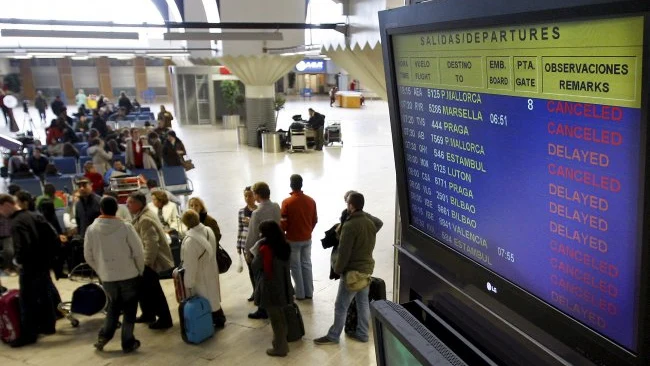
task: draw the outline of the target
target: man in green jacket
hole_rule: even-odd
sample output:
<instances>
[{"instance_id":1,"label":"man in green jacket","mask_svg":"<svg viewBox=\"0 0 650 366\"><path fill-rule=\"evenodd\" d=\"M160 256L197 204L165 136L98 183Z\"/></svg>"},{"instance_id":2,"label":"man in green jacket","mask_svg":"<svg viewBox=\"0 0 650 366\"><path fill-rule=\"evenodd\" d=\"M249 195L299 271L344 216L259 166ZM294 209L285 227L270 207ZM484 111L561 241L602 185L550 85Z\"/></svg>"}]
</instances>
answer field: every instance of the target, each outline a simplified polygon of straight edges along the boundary
<instances>
[{"instance_id":1,"label":"man in green jacket","mask_svg":"<svg viewBox=\"0 0 650 366\"><path fill-rule=\"evenodd\" d=\"M327 335L314 340L316 345L338 344L340 336L344 328L348 308L353 298L356 299L358 318L356 334L350 336L362 342L368 342L368 330L370 317L369 298L369 281L374 269L375 262L372 255L375 245L377 230L383 224L376 225L363 210L364 204L364 196L357 192L349 194L347 201L347 208L349 215L346 221L342 224L338 250L338 257L334 265L334 272L341 275L338 292L335 303L334 323L330 328Z\"/></svg>"}]
</instances>

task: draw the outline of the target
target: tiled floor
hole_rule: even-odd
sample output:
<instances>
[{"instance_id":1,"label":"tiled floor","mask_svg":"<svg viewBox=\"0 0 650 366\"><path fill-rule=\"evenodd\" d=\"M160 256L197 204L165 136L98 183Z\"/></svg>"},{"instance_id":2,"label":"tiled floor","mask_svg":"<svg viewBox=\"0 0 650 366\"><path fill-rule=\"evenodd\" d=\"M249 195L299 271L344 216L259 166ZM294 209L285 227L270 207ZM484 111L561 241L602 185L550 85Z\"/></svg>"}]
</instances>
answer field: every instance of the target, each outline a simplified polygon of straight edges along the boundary
<instances>
[{"instance_id":1,"label":"tiled floor","mask_svg":"<svg viewBox=\"0 0 650 366\"><path fill-rule=\"evenodd\" d=\"M286 130L294 114L307 115L307 108L311 107L326 115L326 121L341 121L344 147L327 147L321 152L268 154L258 149L237 145L235 131L212 126L174 127L178 132L197 168L188 174L194 183L195 195L205 199L210 214L218 220L223 236L221 243L236 261L237 210L243 206L242 187L261 180L270 184L273 201L280 202L290 193L289 176L297 172L304 177L304 192L315 198L318 206L319 223L314 231L312 253L315 293L313 302L299 302L307 333L303 340L290 344L289 357L282 359L270 358L263 352L269 347L272 333L269 322L248 319L246 314L255 308L245 300L252 293L247 274L236 272L235 266L220 278L223 307L228 319L225 329L217 333L214 338L198 346L190 346L182 342L177 319L177 308L171 280L162 281L175 321L174 328L162 333L152 331L143 326L136 326L136 335L142 342L142 347L136 354L125 356L119 351L119 339L110 343L104 353L95 352L92 344L102 321L102 315L81 319L81 326L75 330L65 320L57 323L57 335L42 337L36 345L16 350L0 344L0 365L117 365L128 364L151 365L202 365L206 364L235 365L286 365L298 363L305 365L367 365L376 364L373 343L363 344L343 338L339 346L314 346L312 339L324 335L333 319L333 308L338 282L329 280L329 252L321 248L320 241L324 231L336 222L345 205L342 196L347 190L354 189L365 194L367 211L383 220L385 225L378 235L374 256L376 263L374 275L387 281L388 298L392 300L395 179L387 104L380 101L368 101L363 109L330 108L327 100L314 98L310 102L299 99L290 100L280 115L278 127ZM56 283L65 301L79 284L62 279ZM3 278L3 283L10 288L17 288L17 278ZM19 126L23 118L19 115Z\"/></svg>"}]
</instances>

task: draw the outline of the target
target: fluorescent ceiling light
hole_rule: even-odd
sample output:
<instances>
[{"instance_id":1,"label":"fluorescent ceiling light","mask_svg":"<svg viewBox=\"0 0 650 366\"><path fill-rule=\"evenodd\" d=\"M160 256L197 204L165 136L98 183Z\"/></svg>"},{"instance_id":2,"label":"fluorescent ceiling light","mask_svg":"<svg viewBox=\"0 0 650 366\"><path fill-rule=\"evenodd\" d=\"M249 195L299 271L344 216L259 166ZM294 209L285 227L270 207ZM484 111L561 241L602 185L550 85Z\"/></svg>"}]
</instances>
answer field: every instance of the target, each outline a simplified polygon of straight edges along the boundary
<instances>
[{"instance_id":1,"label":"fluorescent ceiling light","mask_svg":"<svg viewBox=\"0 0 650 366\"><path fill-rule=\"evenodd\" d=\"M82 38L117 39L138 40L140 35L136 32L110 32L88 31L69 31L47 30L14 29L2 29L0 32L0 36L5 37L37 37L60 38Z\"/></svg>"},{"instance_id":2,"label":"fluorescent ceiling light","mask_svg":"<svg viewBox=\"0 0 650 366\"><path fill-rule=\"evenodd\" d=\"M167 53L148 53L147 56L154 57L188 57L191 55L187 52L180 52L176 53L174 52L171 52Z\"/></svg>"},{"instance_id":3,"label":"fluorescent ceiling light","mask_svg":"<svg viewBox=\"0 0 650 366\"><path fill-rule=\"evenodd\" d=\"M89 56L72 56L71 59L74 60L88 60L89 58Z\"/></svg>"},{"instance_id":4,"label":"fluorescent ceiling light","mask_svg":"<svg viewBox=\"0 0 650 366\"><path fill-rule=\"evenodd\" d=\"M173 41L201 41L218 40L235 41L233 40L242 41L257 41L261 40L266 41L283 41L283 34L280 32L224 32L220 33L198 32L187 32L183 33L173 32L168 32L163 35L164 40Z\"/></svg>"},{"instance_id":5,"label":"fluorescent ceiling light","mask_svg":"<svg viewBox=\"0 0 650 366\"><path fill-rule=\"evenodd\" d=\"M17 59L30 59L33 57L30 55L17 55L15 56L10 56L10 58Z\"/></svg>"},{"instance_id":6,"label":"fluorescent ceiling light","mask_svg":"<svg viewBox=\"0 0 650 366\"><path fill-rule=\"evenodd\" d=\"M50 53L46 52L34 52L28 54L36 58L61 58L75 55L75 53L67 52L69 53L58 53L54 52Z\"/></svg>"}]
</instances>

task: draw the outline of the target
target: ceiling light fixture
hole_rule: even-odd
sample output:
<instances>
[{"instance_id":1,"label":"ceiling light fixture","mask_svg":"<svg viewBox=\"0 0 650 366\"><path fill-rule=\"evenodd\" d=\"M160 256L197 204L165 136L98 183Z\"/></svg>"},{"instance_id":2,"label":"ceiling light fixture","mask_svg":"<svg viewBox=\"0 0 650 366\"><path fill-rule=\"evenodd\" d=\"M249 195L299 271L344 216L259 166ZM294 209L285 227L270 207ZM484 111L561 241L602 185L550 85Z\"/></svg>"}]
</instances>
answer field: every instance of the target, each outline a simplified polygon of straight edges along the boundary
<instances>
[{"instance_id":1,"label":"ceiling light fixture","mask_svg":"<svg viewBox=\"0 0 650 366\"><path fill-rule=\"evenodd\" d=\"M110 32L88 31L70 31L48 30L15 29L14 29L0 29L0 36L5 37L25 37L48 38L81 38L104 39L112 39L135 40L139 40L139 33L135 32Z\"/></svg>"},{"instance_id":2,"label":"ceiling light fixture","mask_svg":"<svg viewBox=\"0 0 650 366\"><path fill-rule=\"evenodd\" d=\"M283 34L280 32L224 32L220 33L198 32L187 32L183 33L173 32L169 32L163 34L163 39L169 41L209 41L213 40L238 41L283 41Z\"/></svg>"},{"instance_id":3,"label":"ceiling light fixture","mask_svg":"<svg viewBox=\"0 0 650 366\"><path fill-rule=\"evenodd\" d=\"M31 53L30 51L29 55L34 57L37 58L61 58L74 56L77 54L70 52L57 53L53 52L35 52Z\"/></svg>"}]
</instances>

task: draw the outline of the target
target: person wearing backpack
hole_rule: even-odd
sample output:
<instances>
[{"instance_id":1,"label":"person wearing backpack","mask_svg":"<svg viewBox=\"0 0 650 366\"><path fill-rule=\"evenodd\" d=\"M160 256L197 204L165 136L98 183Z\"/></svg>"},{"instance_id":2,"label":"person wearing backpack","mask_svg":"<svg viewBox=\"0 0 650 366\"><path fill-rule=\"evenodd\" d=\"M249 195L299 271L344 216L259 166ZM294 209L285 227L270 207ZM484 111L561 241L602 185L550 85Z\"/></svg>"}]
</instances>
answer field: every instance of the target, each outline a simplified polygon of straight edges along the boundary
<instances>
[{"instance_id":1,"label":"person wearing backpack","mask_svg":"<svg viewBox=\"0 0 650 366\"><path fill-rule=\"evenodd\" d=\"M12 196L5 194L0 194L0 215L11 219L11 229L15 250L15 261L19 269L19 274L21 325L21 335L11 346L17 347L35 343L39 334L55 334L56 313L53 305L55 301L53 288L55 289L50 276L50 261L53 250L52 238L57 237L52 228L43 217L18 206ZM53 234L46 238L48 232L45 224ZM40 216L42 221L38 221Z\"/></svg>"}]
</instances>

